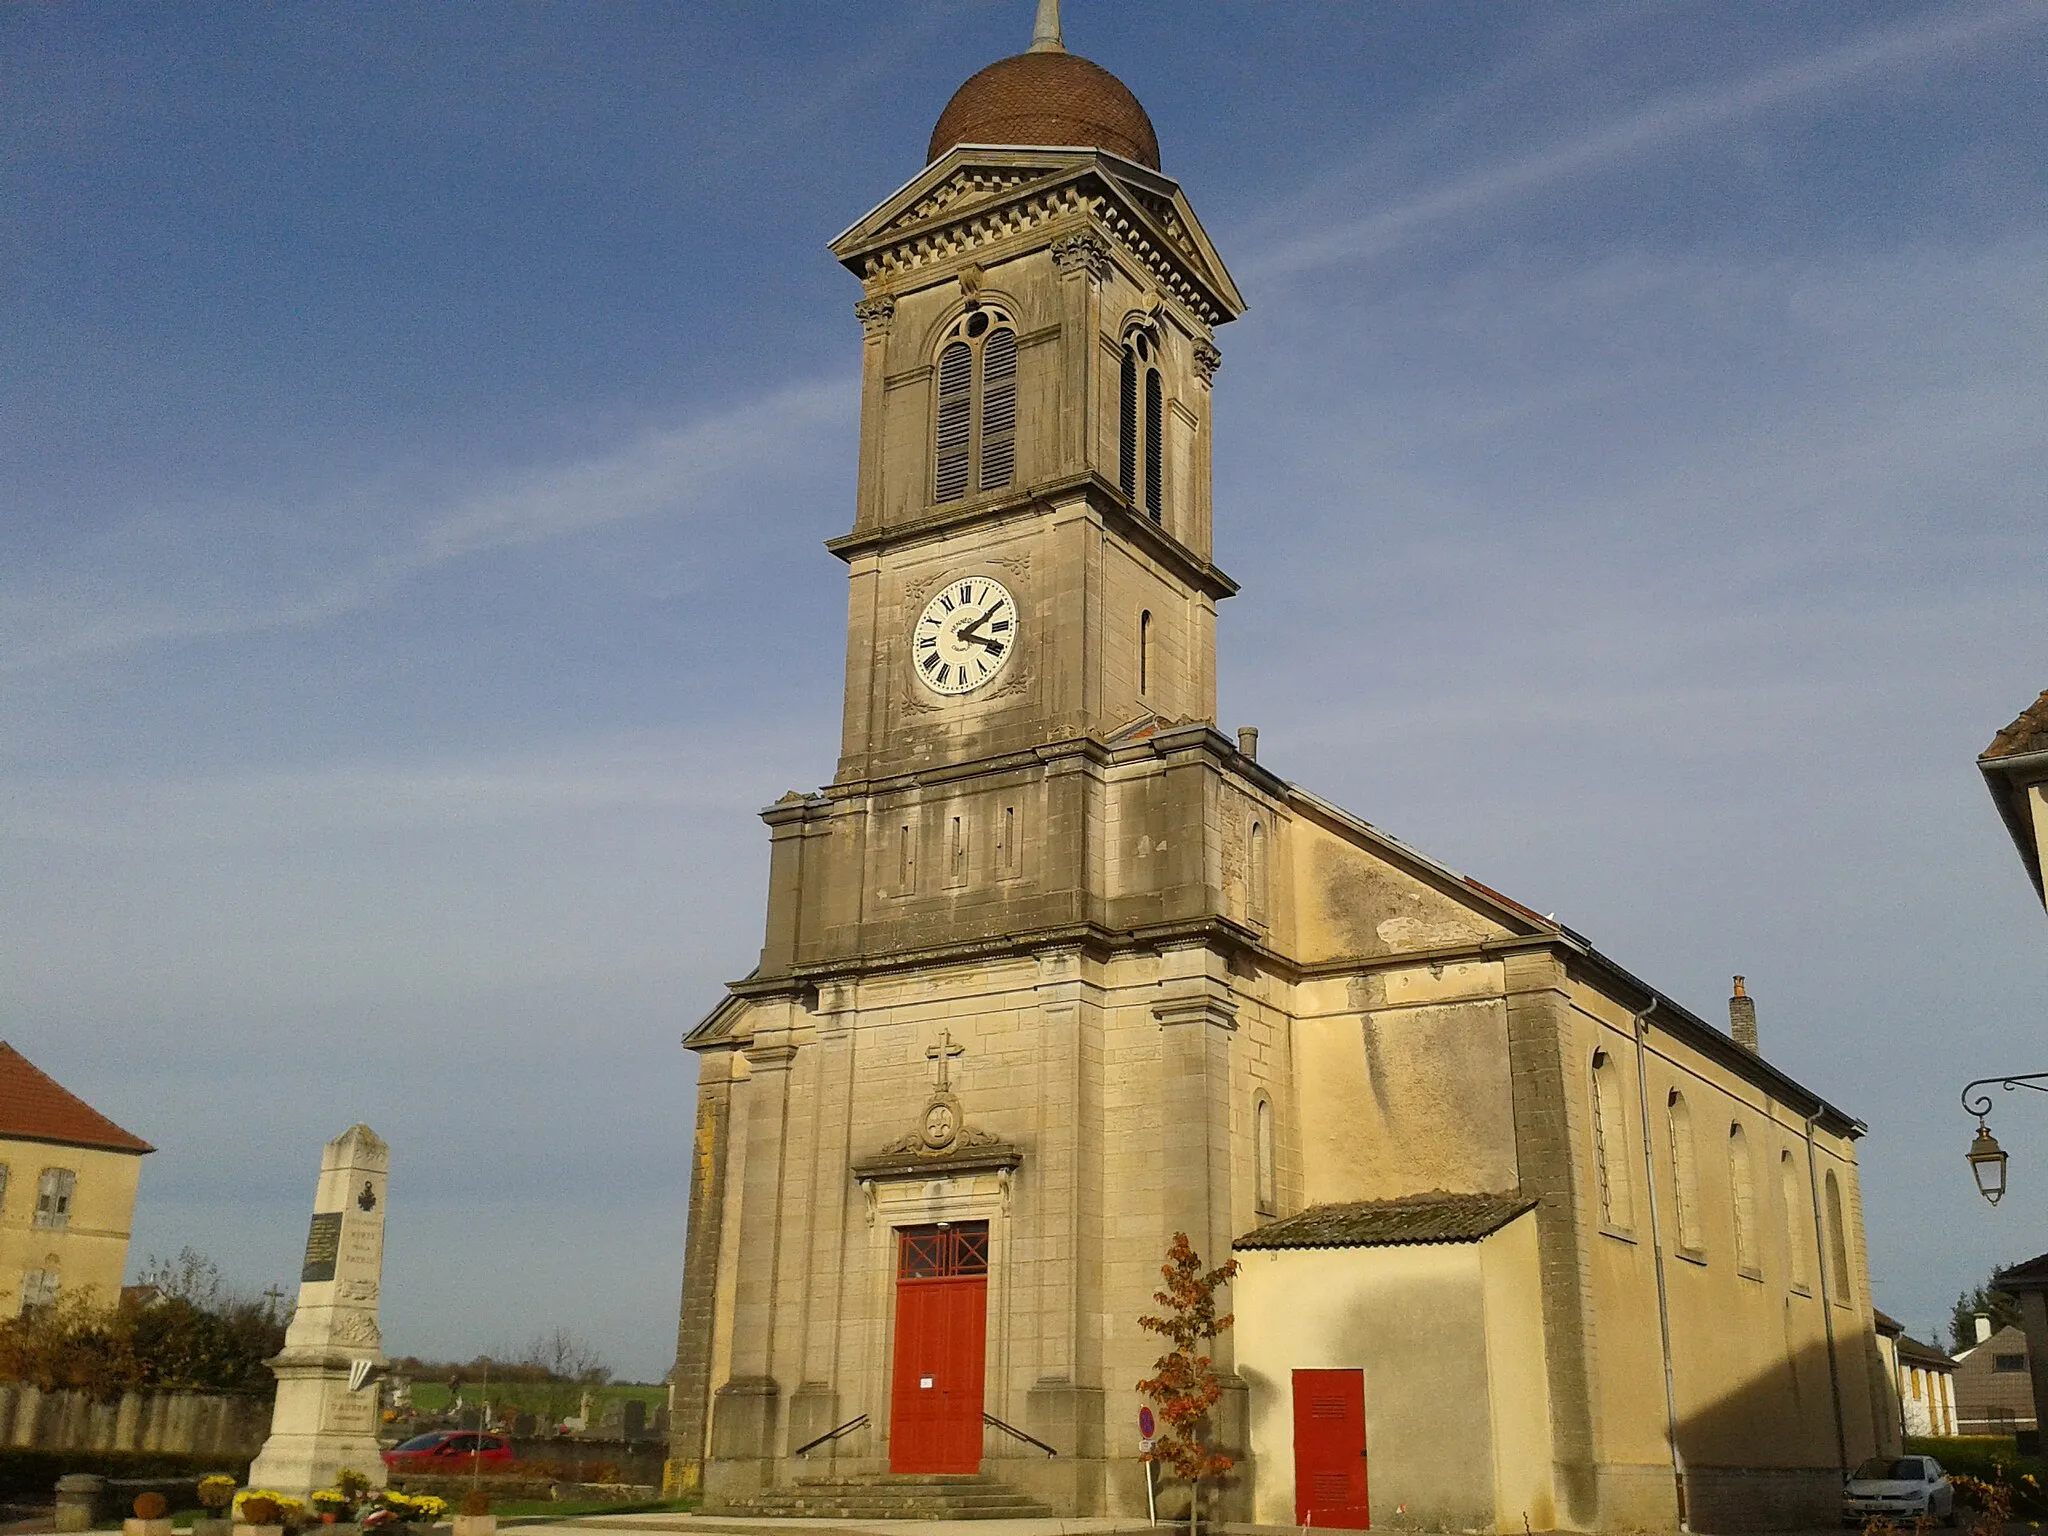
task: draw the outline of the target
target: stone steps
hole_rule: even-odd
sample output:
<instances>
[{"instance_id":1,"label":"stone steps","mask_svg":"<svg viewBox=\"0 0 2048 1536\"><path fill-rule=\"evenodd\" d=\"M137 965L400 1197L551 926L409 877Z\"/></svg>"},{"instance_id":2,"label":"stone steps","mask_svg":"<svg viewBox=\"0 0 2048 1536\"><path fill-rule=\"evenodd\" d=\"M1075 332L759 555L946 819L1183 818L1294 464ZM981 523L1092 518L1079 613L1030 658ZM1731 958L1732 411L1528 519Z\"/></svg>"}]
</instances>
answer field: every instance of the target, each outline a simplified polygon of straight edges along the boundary
<instances>
[{"instance_id":1,"label":"stone steps","mask_svg":"<svg viewBox=\"0 0 2048 1536\"><path fill-rule=\"evenodd\" d=\"M980 1476L927 1474L800 1479L790 1484L764 1490L728 1505L721 1513L776 1518L829 1518L873 1520L969 1520L1049 1518L1055 1514L1051 1508L1008 1486Z\"/></svg>"}]
</instances>

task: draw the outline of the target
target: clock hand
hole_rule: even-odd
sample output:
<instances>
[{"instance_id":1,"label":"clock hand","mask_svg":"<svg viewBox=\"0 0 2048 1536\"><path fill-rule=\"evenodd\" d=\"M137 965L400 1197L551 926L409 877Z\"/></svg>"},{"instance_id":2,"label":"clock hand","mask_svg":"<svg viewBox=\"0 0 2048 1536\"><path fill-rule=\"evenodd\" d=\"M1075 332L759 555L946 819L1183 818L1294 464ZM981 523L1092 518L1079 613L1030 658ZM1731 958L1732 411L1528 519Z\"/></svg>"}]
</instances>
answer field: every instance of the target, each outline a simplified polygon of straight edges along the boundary
<instances>
[{"instance_id":1,"label":"clock hand","mask_svg":"<svg viewBox=\"0 0 2048 1536\"><path fill-rule=\"evenodd\" d=\"M1000 604L992 606L971 622L963 626L955 632L955 639L959 641L978 640L972 633L991 618Z\"/></svg>"}]
</instances>

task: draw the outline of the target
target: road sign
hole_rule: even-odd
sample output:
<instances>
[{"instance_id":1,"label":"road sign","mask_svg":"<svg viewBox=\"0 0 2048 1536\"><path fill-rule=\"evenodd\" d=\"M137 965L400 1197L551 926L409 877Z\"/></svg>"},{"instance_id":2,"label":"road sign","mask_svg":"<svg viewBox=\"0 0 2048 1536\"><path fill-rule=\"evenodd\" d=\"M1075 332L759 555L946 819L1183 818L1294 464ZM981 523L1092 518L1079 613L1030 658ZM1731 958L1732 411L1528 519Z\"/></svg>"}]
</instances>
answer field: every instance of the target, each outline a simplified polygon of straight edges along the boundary
<instances>
[{"instance_id":1,"label":"road sign","mask_svg":"<svg viewBox=\"0 0 2048 1536\"><path fill-rule=\"evenodd\" d=\"M1155 1437L1156 1427L1153 1413L1149 1406L1140 1407L1139 1418L1140 1437L1147 1442L1144 1448L1148 1450L1152 1448L1149 1442Z\"/></svg>"}]
</instances>

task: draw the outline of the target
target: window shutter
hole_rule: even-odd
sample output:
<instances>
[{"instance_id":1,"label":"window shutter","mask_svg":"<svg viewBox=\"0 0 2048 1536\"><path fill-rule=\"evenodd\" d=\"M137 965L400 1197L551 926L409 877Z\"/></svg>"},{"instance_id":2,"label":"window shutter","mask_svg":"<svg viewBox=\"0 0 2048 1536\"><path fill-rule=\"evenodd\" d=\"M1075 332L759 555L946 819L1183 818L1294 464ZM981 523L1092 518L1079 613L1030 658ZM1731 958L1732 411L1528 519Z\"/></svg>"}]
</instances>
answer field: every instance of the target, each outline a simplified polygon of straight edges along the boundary
<instances>
[{"instance_id":1,"label":"window shutter","mask_svg":"<svg viewBox=\"0 0 2048 1536\"><path fill-rule=\"evenodd\" d=\"M70 1169L50 1168L43 1171L39 1180L36 1207L33 1220L33 1225L49 1228L59 1228L67 1226L75 1183L75 1173Z\"/></svg>"},{"instance_id":2,"label":"window shutter","mask_svg":"<svg viewBox=\"0 0 2048 1536\"><path fill-rule=\"evenodd\" d=\"M1119 482L1125 494L1135 500L1137 495L1138 405L1137 363L1133 347L1127 343L1123 350L1121 376L1119 466Z\"/></svg>"},{"instance_id":3,"label":"window shutter","mask_svg":"<svg viewBox=\"0 0 2048 1536\"><path fill-rule=\"evenodd\" d=\"M1154 522L1163 520L1163 388L1160 373L1155 368L1147 371L1145 386L1146 435L1145 496L1146 509Z\"/></svg>"},{"instance_id":4,"label":"window shutter","mask_svg":"<svg viewBox=\"0 0 2048 1536\"><path fill-rule=\"evenodd\" d=\"M939 391L936 442L935 500L942 502L959 498L968 490L970 458L972 354L966 341L950 343L941 354L939 369Z\"/></svg>"},{"instance_id":5,"label":"window shutter","mask_svg":"<svg viewBox=\"0 0 2048 1536\"><path fill-rule=\"evenodd\" d=\"M990 332L982 346L982 400L980 489L986 491L1008 486L1013 476L1016 444L1018 347L1016 331L1001 327Z\"/></svg>"}]
</instances>

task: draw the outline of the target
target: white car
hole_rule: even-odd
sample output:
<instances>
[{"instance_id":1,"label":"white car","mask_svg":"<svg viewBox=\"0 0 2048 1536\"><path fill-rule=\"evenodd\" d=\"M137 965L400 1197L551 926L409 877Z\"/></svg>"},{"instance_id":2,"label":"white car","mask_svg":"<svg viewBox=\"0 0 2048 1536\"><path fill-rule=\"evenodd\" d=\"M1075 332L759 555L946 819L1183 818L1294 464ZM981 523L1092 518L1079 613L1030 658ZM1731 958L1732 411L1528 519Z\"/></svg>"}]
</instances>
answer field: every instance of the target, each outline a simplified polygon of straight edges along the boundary
<instances>
[{"instance_id":1,"label":"white car","mask_svg":"<svg viewBox=\"0 0 2048 1536\"><path fill-rule=\"evenodd\" d=\"M1876 1516L1930 1517L1955 1524L1955 1490L1940 1464L1930 1457L1909 1456L1893 1458L1871 1457L1856 1468L1844 1485L1842 1523L1856 1526Z\"/></svg>"}]
</instances>

